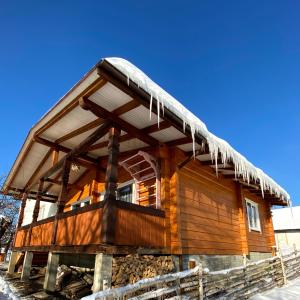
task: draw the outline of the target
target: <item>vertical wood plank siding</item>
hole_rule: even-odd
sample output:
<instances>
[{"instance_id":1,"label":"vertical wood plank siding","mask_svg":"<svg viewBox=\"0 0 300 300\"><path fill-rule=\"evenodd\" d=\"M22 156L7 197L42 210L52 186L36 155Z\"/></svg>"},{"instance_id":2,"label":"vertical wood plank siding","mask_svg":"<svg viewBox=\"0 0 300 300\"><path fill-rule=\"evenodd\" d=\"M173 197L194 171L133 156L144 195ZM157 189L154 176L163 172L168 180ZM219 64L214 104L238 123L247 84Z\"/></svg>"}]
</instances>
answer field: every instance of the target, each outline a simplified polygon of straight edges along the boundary
<instances>
[{"instance_id":1,"label":"vertical wood plank siding","mask_svg":"<svg viewBox=\"0 0 300 300\"><path fill-rule=\"evenodd\" d=\"M157 247L164 247L165 223L165 219L161 217L128 210L124 209L117 209L116 232L115 241L117 245L123 245Z\"/></svg>"},{"instance_id":2,"label":"vertical wood plank siding","mask_svg":"<svg viewBox=\"0 0 300 300\"><path fill-rule=\"evenodd\" d=\"M53 226L53 222L48 222L50 223L47 223L32 227L32 231L30 245L31 246L51 245L52 232Z\"/></svg>"},{"instance_id":3,"label":"vertical wood plank siding","mask_svg":"<svg viewBox=\"0 0 300 300\"><path fill-rule=\"evenodd\" d=\"M26 241L27 237L28 229L19 229L17 232L15 241L15 245L13 246L17 247L21 247L25 246Z\"/></svg>"},{"instance_id":4,"label":"vertical wood plank siding","mask_svg":"<svg viewBox=\"0 0 300 300\"><path fill-rule=\"evenodd\" d=\"M101 240L100 236L102 223L102 209L96 209L83 213L61 219L58 221L58 225L56 241L56 245L64 246L69 245L80 245L97 244L101 244Z\"/></svg>"}]
</instances>

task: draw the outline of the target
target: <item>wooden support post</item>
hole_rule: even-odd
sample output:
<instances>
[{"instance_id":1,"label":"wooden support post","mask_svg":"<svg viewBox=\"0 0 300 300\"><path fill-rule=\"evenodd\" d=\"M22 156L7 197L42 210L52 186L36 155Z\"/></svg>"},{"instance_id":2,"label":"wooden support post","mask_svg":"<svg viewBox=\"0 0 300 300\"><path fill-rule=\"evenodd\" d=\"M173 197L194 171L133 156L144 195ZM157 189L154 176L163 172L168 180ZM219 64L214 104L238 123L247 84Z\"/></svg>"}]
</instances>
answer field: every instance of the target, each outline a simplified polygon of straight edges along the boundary
<instances>
[{"instance_id":1,"label":"wooden support post","mask_svg":"<svg viewBox=\"0 0 300 300\"><path fill-rule=\"evenodd\" d=\"M119 146L120 128L112 127L109 132L108 157L108 161L106 173L105 184L104 206L103 209L103 217L101 237L103 242L109 244L113 244L115 237L116 208L115 202L116 200L117 183L118 177L118 166Z\"/></svg>"},{"instance_id":2,"label":"wooden support post","mask_svg":"<svg viewBox=\"0 0 300 300\"><path fill-rule=\"evenodd\" d=\"M38 189L37 195L32 217L32 221L28 232L27 245L30 246L31 239L32 229L35 223L37 222L40 208L40 201L42 197L43 190L44 184L44 180L42 179L40 179Z\"/></svg>"},{"instance_id":3,"label":"wooden support post","mask_svg":"<svg viewBox=\"0 0 300 300\"><path fill-rule=\"evenodd\" d=\"M22 199L20 210L18 222L17 227L17 229L21 227L23 222L24 217L24 213L26 205L26 202L28 197L27 193L24 193Z\"/></svg>"},{"instance_id":4,"label":"wooden support post","mask_svg":"<svg viewBox=\"0 0 300 300\"><path fill-rule=\"evenodd\" d=\"M58 213L62 213L64 209L65 203L66 203L68 194L67 191L69 180L70 171L71 167L71 163L69 160L65 160L63 167L62 177L60 194L59 195L58 202L57 207L58 205L57 211Z\"/></svg>"},{"instance_id":5,"label":"wooden support post","mask_svg":"<svg viewBox=\"0 0 300 300\"><path fill-rule=\"evenodd\" d=\"M57 253L49 252L48 256L46 272L45 277L44 284L43 286L46 291L55 292L56 288L56 281L57 271L59 264L60 255Z\"/></svg>"},{"instance_id":6,"label":"wooden support post","mask_svg":"<svg viewBox=\"0 0 300 300\"><path fill-rule=\"evenodd\" d=\"M11 274L15 273L15 267L19 257L20 257L21 252L13 251L12 250L9 263L8 267L7 274Z\"/></svg>"},{"instance_id":7,"label":"wooden support post","mask_svg":"<svg viewBox=\"0 0 300 300\"><path fill-rule=\"evenodd\" d=\"M24 281L25 281L29 280L30 274L32 263L33 256L33 252L26 251L25 253L23 265L21 276L21 280Z\"/></svg>"},{"instance_id":8,"label":"wooden support post","mask_svg":"<svg viewBox=\"0 0 300 300\"><path fill-rule=\"evenodd\" d=\"M57 231L58 223L58 218L59 214L63 213L68 194L67 189L68 187L69 177L71 166L71 161L67 159L64 160L63 166L62 177L61 188L58 200L57 206L57 210L55 218L53 225L52 239L51 240L52 245L54 245L56 240Z\"/></svg>"},{"instance_id":9,"label":"wooden support post","mask_svg":"<svg viewBox=\"0 0 300 300\"><path fill-rule=\"evenodd\" d=\"M42 197L43 190L44 184L44 180L42 179L40 179L38 189L38 193L37 193L35 206L33 212L32 223L35 223L37 221L39 213L40 207L40 201Z\"/></svg>"}]
</instances>

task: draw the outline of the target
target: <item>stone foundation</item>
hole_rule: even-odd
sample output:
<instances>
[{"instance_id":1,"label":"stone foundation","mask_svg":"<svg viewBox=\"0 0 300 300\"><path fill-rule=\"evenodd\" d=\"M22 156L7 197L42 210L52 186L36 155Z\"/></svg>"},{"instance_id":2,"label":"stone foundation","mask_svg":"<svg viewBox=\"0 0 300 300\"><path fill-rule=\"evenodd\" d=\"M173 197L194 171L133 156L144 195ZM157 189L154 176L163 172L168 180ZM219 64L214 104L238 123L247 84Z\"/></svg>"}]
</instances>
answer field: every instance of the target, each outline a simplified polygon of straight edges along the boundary
<instances>
[{"instance_id":1,"label":"stone foundation","mask_svg":"<svg viewBox=\"0 0 300 300\"><path fill-rule=\"evenodd\" d=\"M183 270L189 269L189 261L195 261L196 264L199 264L200 261L203 267L203 268L207 268L211 271L217 271L237 267L244 265L244 257L241 255L183 255L182 262L182 266ZM247 263L253 262L265 259L271 257L272 255L271 253L251 252L246 257Z\"/></svg>"}]
</instances>

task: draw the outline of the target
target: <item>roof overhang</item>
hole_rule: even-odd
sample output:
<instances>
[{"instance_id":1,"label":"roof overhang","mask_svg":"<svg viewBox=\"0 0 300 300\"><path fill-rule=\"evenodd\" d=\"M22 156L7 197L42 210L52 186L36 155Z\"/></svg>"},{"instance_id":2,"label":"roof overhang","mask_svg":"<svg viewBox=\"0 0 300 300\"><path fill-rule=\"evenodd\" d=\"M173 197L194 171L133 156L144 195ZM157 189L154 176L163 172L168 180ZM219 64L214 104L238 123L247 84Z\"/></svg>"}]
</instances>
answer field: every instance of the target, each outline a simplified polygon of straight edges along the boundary
<instances>
[{"instance_id":1,"label":"roof overhang","mask_svg":"<svg viewBox=\"0 0 300 300\"><path fill-rule=\"evenodd\" d=\"M262 194L260 183L256 178L245 179L230 159L224 162L218 152L216 157L212 154L208 144L208 138L205 131L203 135L199 132L193 132L193 127L185 122L182 118L166 105L161 113L162 108L160 104L148 90L127 76L108 60L104 58L93 68L32 127L6 180L3 191L17 196L28 190L34 194L37 190L38 178L52 165L56 150L60 150L56 160L62 159L65 155L81 142L103 123L104 119L98 117L89 111L83 110L80 106L80 100L85 99L98 106L105 112L104 116L116 116L120 121L142 132L148 139L134 136L124 129L122 133L120 147L122 153L127 153L138 149L150 147L152 142L156 141L157 145L162 143L179 148L186 153L188 157L196 156L203 164L215 169L220 176L234 180L239 181L255 194ZM91 147L84 157L78 163L81 167L75 172L71 172L70 183L74 184L86 171L92 163L96 163L99 158L107 155L107 134ZM289 200L284 193L280 193L264 188L263 195L271 204L286 205ZM59 178L59 170L49 178L49 182L45 196L53 201L59 192L59 186L54 184Z\"/></svg>"}]
</instances>

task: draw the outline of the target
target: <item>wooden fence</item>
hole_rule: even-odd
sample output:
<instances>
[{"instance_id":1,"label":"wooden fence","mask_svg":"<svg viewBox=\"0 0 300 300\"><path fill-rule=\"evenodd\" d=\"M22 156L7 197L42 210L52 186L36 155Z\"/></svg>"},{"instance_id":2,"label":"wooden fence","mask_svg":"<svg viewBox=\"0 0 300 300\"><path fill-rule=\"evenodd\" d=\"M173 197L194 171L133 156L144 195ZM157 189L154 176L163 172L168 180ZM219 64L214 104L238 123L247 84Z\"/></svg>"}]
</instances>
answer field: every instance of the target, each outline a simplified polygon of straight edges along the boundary
<instances>
[{"instance_id":1,"label":"wooden fence","mask_svg":"<svg viewBox=\"0 0 300 300\"><path fill-rule=\"evenodd\" d=\"M149 299L170 299L174 300L185 299L197 299L202 298L203 291L202 288L202 269L200 265L195 268L185 271L163 275L147 279L144 279L133 284L118 288L106 290L83 298L85 300L91 300L95 299L99 300L118 299L144 300Z\"/></svg>"},{"instance_id":2,"label":"wooden fence","mask_svg":"<svg viewBox=\"0 0 300 300\"><path fill-rule=\"evenodd\" d=\"M300 276L300 255L296 252L283 256L279 255L271 258L248 264L244 266L220 271L203 273L201 265L189 270L177 273L169 274L139 281L134 284L128 285L120 288L112 289L96 293L82 299L87 300L129 299L134 300L159 299L170 299L174 300L181 299L247 299L255 294L260 293L273 288L283 286L286 282Z\"/></svg>"}]
</instances>

